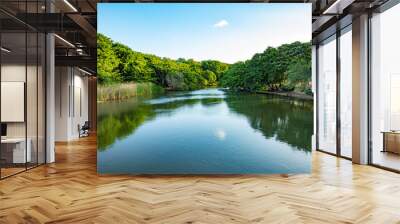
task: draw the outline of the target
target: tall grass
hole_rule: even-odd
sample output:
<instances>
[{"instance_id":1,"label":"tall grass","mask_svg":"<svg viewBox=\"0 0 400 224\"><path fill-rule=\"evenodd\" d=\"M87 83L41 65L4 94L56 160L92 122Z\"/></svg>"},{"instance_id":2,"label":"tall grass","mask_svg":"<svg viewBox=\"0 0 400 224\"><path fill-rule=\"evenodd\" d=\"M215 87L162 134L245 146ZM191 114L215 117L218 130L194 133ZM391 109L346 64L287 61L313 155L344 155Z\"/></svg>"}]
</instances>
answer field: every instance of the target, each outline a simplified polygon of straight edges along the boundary
<instances>
[{"instance_id":1,"label":"tall grass","mask_svg":"<svg viewBox=\"0 0 400 224\"><path fill-rule=\"evenodd\" d=\"M98 85L97 90L97 101L112 101L123 100L139 96L150 96L156 94L161 93L165 90L163 88L155 84L151 83L136 83L130 82L132 83L120 83L114 84Z\"/></svg>"}]
</instances>

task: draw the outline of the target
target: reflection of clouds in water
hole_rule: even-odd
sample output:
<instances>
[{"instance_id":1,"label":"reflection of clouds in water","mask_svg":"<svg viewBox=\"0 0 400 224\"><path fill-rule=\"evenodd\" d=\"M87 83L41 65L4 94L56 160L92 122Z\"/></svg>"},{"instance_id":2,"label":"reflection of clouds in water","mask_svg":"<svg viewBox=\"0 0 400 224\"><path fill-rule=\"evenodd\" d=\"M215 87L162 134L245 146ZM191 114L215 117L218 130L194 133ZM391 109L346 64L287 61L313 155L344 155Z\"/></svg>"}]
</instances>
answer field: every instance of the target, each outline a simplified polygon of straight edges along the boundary
<instances>
[{"instance_id":1,"label":"reflection of clouds in water","mask_svg":"<svg viewBox=\"0 0 400 224\"><path fill-rule=\"evenodd\" d=\"M217 129L214 133L215 136L220 140L225 140L226 136L226 134L225 130L221 129Z\"/></svg>"},{"instance_id":2,"label":"reflection of clouds in water","mask_svg":"<svg viewBox=\"0 0 400 224\"><path fill-rule=\"evenodd\" d=\"M169 103L177 101L189 100L194 99L200 99L198 100L205 99L213 99L211 98L220 99L224 99L225 97L225 92L219 89L206 89L204 90L198 90L184 93L180 94L178 93L171 97L164 97L150 100L146 101L146 103L151 104L162 104Z\"/></svg>"},{"instance_id":3,"label":"reflection of clouds in water","mask_svg":"<svg viewBox=\"0 0 400 224\"><path fill-rule=\"evenodd\" d=\"M197 90L190 92L190 95L223 95L226 93L223 90L227 88L221 88L219 89L207 89Z\"/></svg>"},{"instance_id":4,"label":"reflection of clouds in water","mask_svg":"<svg viewBox=\"0 0 400 224\"><path fill-rule=\"evenodd\" d=\"M193 100L210 99L222 99L226 97L222 95L221 96L207 95L209 96L203 95L198 95L198 96L180 97L176 97L162 98L151 100L146 101L146 103L155 105L156 104L162 104L169 103L173 102L186 100L190 100L195 99Z\"/></svg>"}]
</instances>

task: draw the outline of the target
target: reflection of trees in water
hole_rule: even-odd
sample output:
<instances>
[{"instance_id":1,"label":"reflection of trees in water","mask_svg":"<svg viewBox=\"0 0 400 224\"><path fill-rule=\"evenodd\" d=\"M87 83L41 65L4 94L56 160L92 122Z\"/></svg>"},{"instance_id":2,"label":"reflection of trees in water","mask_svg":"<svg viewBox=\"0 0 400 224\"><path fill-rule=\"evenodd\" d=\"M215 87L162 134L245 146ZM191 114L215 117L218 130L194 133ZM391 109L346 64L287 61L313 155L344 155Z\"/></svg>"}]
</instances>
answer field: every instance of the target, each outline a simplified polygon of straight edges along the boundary
<instances>
[{"instance_id":1,"label":"reflection of trees in water","mask_svg":"<svg viewBox=\"0 0 400 224\"><path fill-rule=\"evenodd\" d=\"M126 111L119 113L112 113L104 115L98 117L98 123L97 132L98 136L97 141L99 151L105 150L109 146L113 144L117 139L121 139L129 135L139 126L145 121L154 117L154 112L148 106L144 106L134 108L134 110L126 112Z\"/></svg>"},{"instance_id":2,"label":"reflection of trees in water","mask_svg":"<svg viewBox=\"0 0 400 224\"><path fill-rule=\"evenodd\" d=\"M199 103L205 106L210 106L216 103L222 102L223 98L207 98L203 99L189 99L181 100L160 104L142 104L135 102L114 102L107 104L103 104L99 106L98 127L97 133L98 135L98 149L101 151L105 150L116 141L124 138L134 133L137 128L145 122L160 116L171 116L177 109L185 106L190 107Z\"/></svg>"},{"instance_id":3,"label":"reflection of trees in water","mask_svg":"<svg viewBox=\"0 0 400 224\"><path fill-rule=\"evenodd\" d=\"M277 97L254 94L230 94L225 98L214 98L192 99L188 98L183 100L179 100L156 104L147 104L135 102L124 102L105 104L99 106L98 129L98 146L99 150L105 150L116 141L124 138L132 134L140 125L157 117L164 116L171 116L175 114L178 108L187 107L192 107L199 103L206 107L225 101L231 111L246 117L253 128L261 131L266 138L270 138L274 137L278 140L286 143L300 150L306 151L310 151L311 147L311 138L313 127L313 106L311 102Z\"/></svg>"},{"instance_id":4,"label":"reflection of trees in water","mask_svg":"<svg viewBox=\"0 0 400 224\"><path fill-rule=\"evenodd\" d=\"M313 128L313 105L311 101L296 100L280 97L258 95L256 94L249 96L249 94L230 94L225 100L231 111L246 116L253 128L261 131L265 137L269 138L273 137L294 147L300 150L307 151L311 151L311 139Z\"/></svg>"}]
</instances>

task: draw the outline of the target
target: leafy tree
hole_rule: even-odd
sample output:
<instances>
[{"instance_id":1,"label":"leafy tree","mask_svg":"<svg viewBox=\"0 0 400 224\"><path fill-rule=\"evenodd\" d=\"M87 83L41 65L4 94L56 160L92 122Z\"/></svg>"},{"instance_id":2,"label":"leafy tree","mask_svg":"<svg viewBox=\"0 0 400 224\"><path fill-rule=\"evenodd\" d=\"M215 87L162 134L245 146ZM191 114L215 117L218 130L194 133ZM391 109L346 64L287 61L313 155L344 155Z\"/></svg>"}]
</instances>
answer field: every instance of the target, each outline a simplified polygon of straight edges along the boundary
<instances>
[{"instance_id":1,"label":"leafy tree","mask_svg":"<svg viewBox=\"0 0 400 224\"><path fill-rule=\"evenodd\" d=\"M226 72L229 67L229 65L215 60L207 60L201 62L201 66L203 70L207 70L212 72L216 75L216 79L219 80L224 73Z\"/></svg>"},{"instance_id":2,"label":"leafy tree","mask_svg":"<svg viewBox=\"0 0 400 224\"><path fill-rule=\"evenodd\" d=\"M119 61L118 57L114 52L111 39L101 34L98 34L97 39L98 46L97 53L98 54L97 59L97 63L98 77L99 83L108 83L117 82L121 81L121 77L117 70L118 64L119 66Z\"/></svg>"},{"instance_id":3,"label":"leafy tree","mask_svg":"<svg viewBox=\"0 0 400 224\"><path fill-rule=\"evenodd\" d=\"M310 73L311 75L311 66L310 61L301 60L296 63L290 65L288 71L287 70L288 78L288 86L293 89L301 92L310 93L311 91L311 85L310 87L311 78Z\"/></svg>"},{"instance_id":4,"label":"leafy tree","mask_svg":"<svg viewBox=\"0 0 400 224\"><path fill-rule=\"evenodd\" d=\"M206 82L202 84L213 86L217 85L217 78L216 74L212 71L208 70L205 70L202 74L203 77Z\"/></svg>"},{"instance_id":5,"label":"leafy tree","mask_svg":"<svg viewBox=\"0 0 400 224\"><path fill-rule=\"evenodd\" d=\"M230 87L237 90L243 90L247 87L244 84L244 79L242 78L247 76L247 70L246 63L244 62L239 62L230 66L230 67L226 73L223 77L221 81L222 86Z\"/></svg>"}]
</instances>

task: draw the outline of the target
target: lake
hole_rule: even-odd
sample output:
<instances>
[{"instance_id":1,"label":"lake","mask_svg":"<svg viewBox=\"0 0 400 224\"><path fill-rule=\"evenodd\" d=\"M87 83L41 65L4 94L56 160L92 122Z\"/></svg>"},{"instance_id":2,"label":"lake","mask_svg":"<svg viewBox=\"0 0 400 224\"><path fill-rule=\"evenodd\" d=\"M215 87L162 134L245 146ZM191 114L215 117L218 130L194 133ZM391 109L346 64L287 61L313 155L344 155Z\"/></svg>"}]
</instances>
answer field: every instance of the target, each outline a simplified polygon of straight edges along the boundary
<instances>
[{"instance_id":1,"label":"lake","mask_svg":"<svg viewBox=\"0 0 400 224\"><path fill-rule=\"evenodd\" d=\"M245 93L234 93L219 89L206 89L186 92L169 92L163 95L149 97L135 98L125 101L98 103L98 147L97 166L99 174L261 174L284 173L309 173L311 168L311 137L313 130L313 106L312 101L299 100L276 96Z\"/></svg>"}]
</instances>

